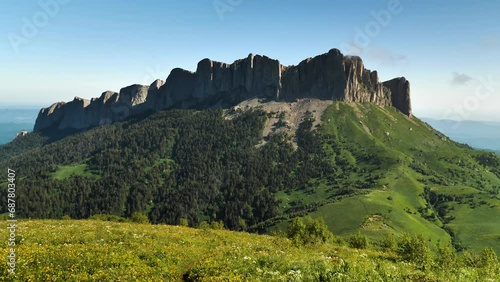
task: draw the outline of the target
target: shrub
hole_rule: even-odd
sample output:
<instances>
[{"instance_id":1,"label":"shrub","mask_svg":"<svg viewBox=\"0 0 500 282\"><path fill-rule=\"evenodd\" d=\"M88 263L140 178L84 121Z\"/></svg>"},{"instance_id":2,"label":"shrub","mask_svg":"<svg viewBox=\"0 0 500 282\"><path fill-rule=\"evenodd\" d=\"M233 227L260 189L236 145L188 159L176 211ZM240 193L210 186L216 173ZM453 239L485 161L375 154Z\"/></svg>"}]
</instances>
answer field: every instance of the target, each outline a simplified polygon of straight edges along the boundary
<instances>
[{"instance_id":1,"label":"shrub","mask_svg":"<svg viewBox=\"0 0 500 282\"><path fill-rule=\"evenodd\" d=\"M461 260L462 264L463 265L467 267L473 267L475 268L480 266L480 257L468 251L464 251L461 256Z\"/></svg>"},{"instance_id":2,"label":"shrub","mask_svg":"<svg viewBox=\"0 0 500 282\"><path fill-rule=\"evenodd\" d=\"M288 227L287 232L287 237L291 239L292 241L298 245L313 244L321 242L326 242L332 239L333 235L328 229L328 228L324 222L323 218L312 219L310 216L303 218L295 218L292 222Z\"/></svg>"},{"instance_id":3,"label":"shrub","mask_svg":"<svg viewBox=\"0 0 500 282\"><path fill-rule=\"evenodd\" d=\"M491 247L487 247L482 250L479 256L480 258L480 266L486 268L494 268L498 263L498 258L495 252Z\"/></svg>"},{"instance_id":4,"label":"shrub","mask_svg":"<svg viewBox=\"0 0 500 282\"><path fill-rule=\"evenodd\" d=\"M396 249L397 243L395 239L392 235L389 235L383 239L380 243L380 245L384 251L389 252L389 251L393 251Z\"/></svg>"},{"instance_id":5,"label":"shrub","mask_svg":"<svg viewBox=\"0 0 500 282\"><path fill-rule=\"evenodd\" d=\"M239 226L241 230L246 231L248 226L247 225L246 220L245 220L241 218L239 218L238 223Z\"/></svg>"},{"instance_id":6,"label":"shrub","mask_svg":"<svg viewBox=\"0 0 500 282\"><path fill-rule=\"evenodd\" d=\"M128 220L124 218L116 215L104 214L95 214L88 218L92 220L97 220L115 222L125 222Z\"/></svg>"},{"instance_id":7,"label":"shrub","mask_svg":"<svg viewBox=\"0 0 500 282\"><path fill-rule=\"evenodd\" d=\"M431 252L422 235L414 235L404 234L400 240L398 246L397 253L403 260L415 263L418 266L426 270L430 265L432 261L432 257Z\"/></svg>"},{"instance_id":8,"label":"shrub","mask_svg":"<svg viewBox=\"0 0 500 282\"><path fill-rule=\"evenodd\" d=\"M358 234L352 236L348 239L348 243L351 248L363 249L367 248L368 244L367 238L359 233L356 233Z\"/></svg>"},{"instance_id":9,"label":"shrub","mask_svg":"<svg viewBox=\"0 0 500 282\"><path fill-rule=\"evenodd\" d=\"M187 219L185 218L180 218L179 221L179 226L181 226L188 227L189 225L189 223Z\"/></svg>"},{"instance_id":10,"label":"shrub","mask_svg":"<svg viewBox=\"0 0 500 282\"><path fill-rule=\"evenodd\" d=\"M220 221L213 221L211 224L211 228L217 230L223 230L224 228L224 224L222 220Z\"/></svg>"},{"instance_id":11,"label":"shrub","mask_svg":"<svg viewBox=\"0 0 500 282\"><path fill-rule=\"evenodd\" d=\"M134 212L136 213L133 213L130 219L132 222L139 223L149 223L149 221L148 217L144 214L139 212Z\"/></svg>"},{"instance_id":12,"label":"shrub","mask_svg":"<svg viewBox=\"0 0 500 282\"><path fill-rule=\"evenodd\" d=\"M453 269L456 264L457 256L456 254L450 247L446 246L438 246L438 251L437 255L436 262L439 268L443 270L449 270Z\"/></svg>"},{"instance_id":13,"label":"shrub","mask_svg":"<svg viewBox=\"0 0 500 282\"><path fill-rule=\"evenodd\" d=\"M346 245L346 241L343 238L339 237L334 237L332 240L333 243L337 245L342 246Z\"/></svg>"},{"instance_id":14,"label":"shrub","mask_svg":"<svg viewBox=\"0 0 500 282\"><path fill-rule=\"evenodd\" d=\"M71 217L70 216L66 214L67 215L63 215L61 218L61 220L71 220Z\"/></svg>"},{"instance_id":15,"label":"shrub","mask_svg":"<svg viewBox=\"0 0 500 282\"><path fill-rule=\"evenodd\" d=\"M198 228L200 229L207 230L211 228L210 224L205 221L203 221L199 224Z\"/></svg>"}]
</instances>

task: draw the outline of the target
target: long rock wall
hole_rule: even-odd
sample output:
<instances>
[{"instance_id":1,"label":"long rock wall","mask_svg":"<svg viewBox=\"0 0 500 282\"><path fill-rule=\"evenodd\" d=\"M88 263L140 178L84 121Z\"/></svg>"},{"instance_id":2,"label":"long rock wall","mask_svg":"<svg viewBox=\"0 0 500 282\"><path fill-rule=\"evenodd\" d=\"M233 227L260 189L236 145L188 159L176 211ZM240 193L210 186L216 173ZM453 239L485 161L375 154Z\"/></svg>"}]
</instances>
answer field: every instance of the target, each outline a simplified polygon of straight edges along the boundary
<instances>
[{"instance_id":1,"label":"long rock wall","mask_svg":"<svg viewBox=\"0 0 500 282\"><path fill-rule=\"evenodd\" d=\"M199 62L195 73L177 68L172 70L165 82L157 80L149 86L135 84L121 89L119 93L106 91L98 98L87 100L76 97L73 101L66 103L56 103L49 107L41 109L36 122L34 131L42 131L49 129L84 129L122 120L129 116L151 110L178 108L193 108L200 109L212 107L227 107L255 97L277 101L293 101L303 98L315 98L319 99L352 102L369 102L382 106L393 106L406 115L411 116L411 106L409 82L403 77L380 83L377 72L365 69L361 58L353 56L344 56L338 49L332 49L327 53L304 60L296 66L282 66L279 61L263 56L250 54L247 58L228 64L205 59Z\"/></svg>"}]
</instances>

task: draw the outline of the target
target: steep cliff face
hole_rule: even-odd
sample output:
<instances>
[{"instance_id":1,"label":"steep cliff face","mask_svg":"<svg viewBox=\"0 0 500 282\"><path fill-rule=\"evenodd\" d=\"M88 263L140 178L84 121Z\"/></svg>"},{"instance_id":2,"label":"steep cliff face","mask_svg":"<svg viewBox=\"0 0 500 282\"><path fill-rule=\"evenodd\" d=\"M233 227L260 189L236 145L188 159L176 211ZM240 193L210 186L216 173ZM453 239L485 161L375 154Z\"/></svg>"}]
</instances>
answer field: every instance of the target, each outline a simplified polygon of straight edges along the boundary
<instances>
[{"instance_id":1,"label":"steep cliff face","mask_svg":"<svg viewBox=\"0 0 500 282\"><path fill-rule=\"evenodd\" d=\"M63 128L71 128L80 129L86 127L86 108L90 105L90 101L82 98L75 97L74 100L64 105L61 109L63 113L63 116L58 128L62 129Z\"/></svg>"},{"instance_id":2,"label":"steep cliff face","mask_svg":"<svg viewBox=\"0 0 500 282\"><path fill-rule=\"evenodd\" d=\"M252 97L265 97L276 99L278 96L280 85L281 66L277 60L273 60L264 56L255 56L251 54L245 59L239 60L231 64L227 64L204 59L198 63L196 72L193 73L182 69L174 69L167 79L164 86L160 90L160 99L157 107L162 108L185 108L209 106L221 102L225 104L233 104Z\"/></svg>"},{"instance_id":3,"label":"steep cliff face","mask_svg":"<svg viewBox=\"0 0 500 282\"><path fill-rule=\"evenodd\" d=\"M346 96L346 92L347 81L344 56L337 49L331 49L328 53L304 60L296 66L291 66L286 68L283 74L283 85L282 97L286 100L294 100L300 98L305 98L312 97L325 100L345 100Z\"/></svg>"},{"instance_id":4,"label":"steep cliff face","mask_svg":"<svg viewBox=\"0 0 500 282\"><path fill-rule=\"evenodd\" d=\"M65 104L64 102L58 102L60 103L55 103L49 107L47 108L42 108L39 113L34 127L34 131L41 131L45 129L49 128L58 124L62 118L63 117L63 113L61 109Z\"/></svg>"},{"instance_id":5,"label":"steep cliff face","mask_svg":"<svg viewBox=\"0 0 500 282\"><path fill-rule=\"evenodd\" d=\"M283 66L276 60L263 56L250 54L247 58L228 64L205 59L199 62L196 71L192 72L177 68L172 70L166 81L156 80L149 86L135 84L121 89L119 93L108 91L103 93L100 98L95 98L90 101L78 98L68 103L57 103L40 111L35 127L35 131L42 131L49 128L66 129L82 129L122 120L128 116L150 110L177 108L202 108L231 106L247 99L255 97L278 101L292 101L303 98L312 98L351 102L369 102L382 106L393 106L405 114L411 117L411 107L409 83L405 78L397 78L380 84L377 72L365 69L361 57L345 56L337 49L332 49L328 53L304 60L296 66Z\"/></svg>"},{"instance_id":6,"label":"steep cliff face","mask_svg":"<svg viewBox=\"0 0 500 282\"><path fill-rule=\"evenodd\" d=\"M403 77L395 78L391 80L384 82L383 85L390 91L391 95L391 102L393 106L406 115L411 116L412 114L411 102L410 93L410 83Z\"/></svg>"}]
</instances>

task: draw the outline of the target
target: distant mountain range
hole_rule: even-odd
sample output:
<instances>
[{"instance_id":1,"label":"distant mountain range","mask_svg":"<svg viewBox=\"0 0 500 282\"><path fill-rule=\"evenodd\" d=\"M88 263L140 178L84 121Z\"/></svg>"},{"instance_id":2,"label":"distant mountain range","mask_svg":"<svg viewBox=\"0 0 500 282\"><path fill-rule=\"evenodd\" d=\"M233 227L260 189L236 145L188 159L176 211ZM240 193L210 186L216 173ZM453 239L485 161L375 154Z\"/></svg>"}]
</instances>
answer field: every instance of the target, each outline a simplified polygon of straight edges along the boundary
<instances>
[{"instance_id":1,"label":"distant mountain range","mask_svg":"<svg viewBox=\"0 0 500 282\"><path fill-rule=\"evenodd\" d=\"M452 139L458 142L467 144L475 148L495 151L500 153L500 122L471 121L471 120L460 121L448 120L440 120L429 118L422 118L422 120L426 122L439 131L443 133Z\"/></svg>"},{"instance_id":2,"label":"distant mountain range","mask_svg":"<svg viewBox=\"0 0 500 282\"><path fill-rule=\"evenodd\" d=\"M11 141L15 138L16 134L23 130L32 131L39 109L0 109L0 145L7 143Z\"/></svg>"}]
</instances>

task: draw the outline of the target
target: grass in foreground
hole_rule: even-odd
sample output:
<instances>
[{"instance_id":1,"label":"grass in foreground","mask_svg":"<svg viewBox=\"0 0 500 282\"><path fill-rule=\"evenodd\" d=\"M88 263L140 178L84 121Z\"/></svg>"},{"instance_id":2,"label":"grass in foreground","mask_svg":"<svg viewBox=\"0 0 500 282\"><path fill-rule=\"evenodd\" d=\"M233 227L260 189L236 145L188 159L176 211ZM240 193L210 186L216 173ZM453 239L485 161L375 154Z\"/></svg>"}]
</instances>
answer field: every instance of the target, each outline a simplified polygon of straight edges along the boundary
<instances>
[{"instance_id":1,"label":"grass in foreground","mask_svg":"<svg viewBox=\"0 0 500 282\"><path fill-rule=\"evenodd\" d=\"M402 261L395 253L355 249L330 243L301 246L296 246L287 238L209 229L197 229L173 226L110 222L91 220L28 220L20 221L17 231L17 261L16 276L8 275L6 263L2 263L0 280L5 281L274 281L499 281L498 263L487 266L472 265L452 267L448 264L430 266L425 270L413 263ZM1 258L6 258L8 251L6 244L0 248ZM2 241L6 242L8 229L2 228L0 232ZM470 262L481 261L470 257Z\"/></svg>"}]
</instances>

